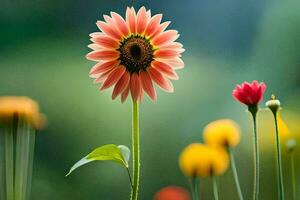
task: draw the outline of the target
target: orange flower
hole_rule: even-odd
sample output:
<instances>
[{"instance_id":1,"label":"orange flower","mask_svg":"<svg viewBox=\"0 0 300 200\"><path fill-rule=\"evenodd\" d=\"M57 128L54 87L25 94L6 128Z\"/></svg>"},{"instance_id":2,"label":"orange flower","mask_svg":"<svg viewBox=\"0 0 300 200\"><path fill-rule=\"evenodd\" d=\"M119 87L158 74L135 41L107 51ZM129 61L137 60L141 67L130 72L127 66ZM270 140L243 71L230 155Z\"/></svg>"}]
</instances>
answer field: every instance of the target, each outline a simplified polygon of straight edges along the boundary
<instances>
[{"instance_id":1,"label":"orange flower","mask_svg":"<svg viewBox=\"0 0 300 200\"><path fill-rule=\"evenodd\" d=\"M21 118L23 118L29 121L35 128L39 129L43 127L45 123L45 119L44 115L39 112L39 107L37 103L33 100L27 97L6 96L8 97L0 97L0 121L6 121L10 119L15 115L16 115Z\"/></svg>"},{"instance_id":2,"label":"orange flower","mask_svg":"<svg viewBox=\"0 0 300 200\"><path fill-rule=\"evenodd\" d=\"M89 47L94 50L86 55L87 59L98 62L90 71L90 77L95 78L95 82L102 84L100 91L114 86L112 94L112 100L120 95L123 103L130 92L134 101L143 101L144 91L153 101L157 98L153 83L155 83L161 88L167 92L173 92L174 88L170 80L177 80L178 76L174 70L183 68L184 64L180 57L183 51L182 44L174 41L180 36L176 30L165 30L171 22L165 22L161 23L162 18L162 14L151 16L151 12L144 7L141 7L136 14L135 8L127 8L125 19L115 12L111 12L111 16L104 15L104 21L97 21L97 26L102 31L90 34L92 43Z\"/></svg>"}]
</instances>

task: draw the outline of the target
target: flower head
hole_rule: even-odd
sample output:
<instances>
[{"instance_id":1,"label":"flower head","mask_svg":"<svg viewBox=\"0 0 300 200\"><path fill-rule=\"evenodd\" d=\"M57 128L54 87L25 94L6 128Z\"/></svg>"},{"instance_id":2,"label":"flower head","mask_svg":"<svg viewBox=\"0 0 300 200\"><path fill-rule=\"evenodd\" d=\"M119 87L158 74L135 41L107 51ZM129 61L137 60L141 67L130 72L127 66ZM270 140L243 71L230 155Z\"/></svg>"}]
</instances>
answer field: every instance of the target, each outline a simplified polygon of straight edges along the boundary
<instances>
[{"instance_id":1,"label":"flower head","mask_svg":"<svg viewBox=\"0 0 300 200\"><path fill-rule=\"evenodd\" d=\"M185 148L181 154L179 160L179 164L182 171L186 176L195 177L200 177L204 178L213 175L220 175L224 173L228 167L229 161L227 152L222 148L217 148L202 144L194 143Z\"/></svg>"},{"instance_id":2,"label":"flower head","mask_svg":"<svg viewBox=\"0 0 300 200\"><path fill-rule=\"evenodd\" d=\"M180 57L183 51L182 44L174 41L180 36L176 30L165 30L171 22L165 22L161 23L162 18L162 14L151 16L150 10L147 11L145 7L141 7L137 12L132 8L127 8L125 19L115 12L111 12L111 16L104 15L104 21L97 21L97 25L102 32L90 33L92 44L88 46L94 51L87 54L87 59L99 62L90 70L90 76L95 79L95 83L101 83L100 91L114 86L112 94L112 100L120 95L123 103L130 92L133 101L142 101L144 92L153 100L157 98L153 83L156 83L159 87L168 92L173 92L173 86L169 79L177 80L178 76L174 70L183 68L184 64Z\"/></svg>"},{"instance_id":3,"label":"flower head","mask_svg":"<svg viewBox=\"0 0 300 200\"><path fill-rule=\"evenodd\" d=\"M222 119L209 123L205 128L203 134L204 140L206 144L215 146L226 147L234 147L239 144L240 140L240 128L238 124L232 120L228 119Z\"/></svg>"},{"instance_id":4,"label":"flower head","mask_svg":"<svg viewBox=\"0 0 300 200\"><path fill-rule=\"evenodd\" d=\"M233 90L232 95L236 100L248 106L253 106L257 105L262 101L264 92L265 92L266 88L266 87L265 83L261 82L262 83L257 83L259 82L255 80L251 83L245 82L241 85L237 85L235 89Z\"/></svg>"},{"instance_id":5,"label":"flower head","mask_svg":"<svg viewBox=\"0 0 300 200\"><path fill-rule=\"evenodd\" d=\"M5 97L0 97L0 120L1 122L9 120L15 115L21 118L25 119L30 123L37 129L42 128L45 122L45 118L44 115L39 112L39 107L37 103L31 99L27 97L20 97L9 96Z\"/></svg>"},{"instance_id":6,"label":"flower head","mask_svg":"<svg viewBox=\"0 0 300 200\"><path fill-rule=\"evenodd\" d=\"M183 188L176 186L169 186L162 189L154 195L154 200L189 200L191 199L189 193Z\"/></svg>"},{"instance_id":7,"label":"flower head","mask_svg":"<svg viewBox=\"0 0 300 200\"><path fill-rule=\"evenodd\" d=\"M273 94L271 98L272 99L266 102L266 107L268 107L272 112L276 114L280 107L280 103L281 104L279 100L277 99L276 98L274 94Z\"/></svg>"}]
</instances>

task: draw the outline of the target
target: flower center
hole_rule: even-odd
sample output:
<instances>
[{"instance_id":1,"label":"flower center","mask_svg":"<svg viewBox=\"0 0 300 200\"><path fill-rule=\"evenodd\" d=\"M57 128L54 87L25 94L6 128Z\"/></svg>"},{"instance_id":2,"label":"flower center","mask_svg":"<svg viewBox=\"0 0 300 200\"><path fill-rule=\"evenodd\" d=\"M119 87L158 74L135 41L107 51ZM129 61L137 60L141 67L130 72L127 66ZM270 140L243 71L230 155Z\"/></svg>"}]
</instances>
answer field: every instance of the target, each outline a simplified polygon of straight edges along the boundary
<instances>
[{"instance_id":1,"label":"flower center","mask_svg":"<svg viewBox=\"0 0 300 200\"><path fill-rule=\"evenodd\" d=\"M125 66L127 70L131 73L138 72L141 70L146 70L150 65L153 60L153 51L154 53L153 47L147 39L141 36L136 35L132 35L124 40L121 44L119 49L118 49L120 53L120 58L121 64Z\"/></svg>"}]
</instances>

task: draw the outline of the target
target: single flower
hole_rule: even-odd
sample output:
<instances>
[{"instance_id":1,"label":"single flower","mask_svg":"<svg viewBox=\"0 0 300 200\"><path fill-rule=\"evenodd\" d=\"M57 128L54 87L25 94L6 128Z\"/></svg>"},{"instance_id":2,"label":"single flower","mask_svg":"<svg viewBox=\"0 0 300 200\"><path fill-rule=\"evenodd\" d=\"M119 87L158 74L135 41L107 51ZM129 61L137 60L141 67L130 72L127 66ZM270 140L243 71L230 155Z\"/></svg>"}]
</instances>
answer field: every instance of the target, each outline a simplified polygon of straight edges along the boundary
<instances>
[{"instance_id":1,"label":"single flower","mask_svg":"<svg viewBox=\"0 0 300 200\"><path fill-rule=\"evenodd\" d=\"M266 89L266 87L265 83L261 82L262 83L257 83L259 82L255 80L251 83L245 82L241 85L237 85L235 89L233 90L232 95L236 100L248 106L253 106L258 104L262 101L264 93Z\"/></svg>"},{"instance_id":2,"label":"single flower","mask_svg":"<svg viewBox=\"0 0 300 200\"><path fill-rule=\"evenodd\" d=\"M222 175L227 169L229 164L229 160L227 152L222 148L218 148L209 146L204 144L194 143L185 148L182 152L179 159L179 164L182 171L186 176L195 177L200 177L202 178L211 176Z\"/></svg>"},{"instance_id":3,"label":"single flower","mask_svg":"<svg viewBox=\"0 0 300 200\"><path fill-rule=\"evenodd\" d=\"M191 199L189 193L183 188L176 186L169 186L162 189L154 195L154 200L189 200Z\"/></svg>"},{"instance_id":4,"label":"single flower","mask_svg":"<svg viewBox=\"0 0 300 200\"><path fill-rule=\"evenodd\" d=\"M98 62L90 71L90 76L95 79L95 83L101 83L100 91L114 86L111 99L115 99L120 94L122 103L127 99L129 92L134 101L143 101L144 91L152 100L156 100L157 97L153 82L157 84L159 87L167 92L173 92L174 88L170 80L177 80L178 76L175 70L185 67L180 54L184 52L182 44L175 42L179 35L176 30L165 30L171 22L161 22L162 18L162 14L157 14L151 17L151 12L144 7L140 8L137 13L133 7L126 10L126 19L123 18L118 14L112 11L110 16L104 15L104 21L97 21L97 25L101 32L90 33L92 44L88 46L94 51L87 54L87 59Z\"/></svg>"},{"instance_id":5,"label":"single flower","mask_svg":"<svg viewBox=\"0 0 300 200\"><path fill-rule=\"evenodd\" d=\"M14 115L15 115L28 121L34 128L39 129L43 127L45 123L45 116L39 112L39 105L33 100L27 97L5 96L7 97L0 97L0 121L6 121L12 119Z\"/></svg>"},{"instance_id":6,"label":"single flower","mask_svg":"<svg viewBox=\"0 0 300 200\"><path fill-rule=\"evenodd\" d=\"M203 132L203 135L205 143L209 145L225 147L234 147L238 145L240 141L240 128L238 124L232 120L228 119L220 119L222 120L217 120L210 123L206 126Z\"/></svg>"}]
</instances>

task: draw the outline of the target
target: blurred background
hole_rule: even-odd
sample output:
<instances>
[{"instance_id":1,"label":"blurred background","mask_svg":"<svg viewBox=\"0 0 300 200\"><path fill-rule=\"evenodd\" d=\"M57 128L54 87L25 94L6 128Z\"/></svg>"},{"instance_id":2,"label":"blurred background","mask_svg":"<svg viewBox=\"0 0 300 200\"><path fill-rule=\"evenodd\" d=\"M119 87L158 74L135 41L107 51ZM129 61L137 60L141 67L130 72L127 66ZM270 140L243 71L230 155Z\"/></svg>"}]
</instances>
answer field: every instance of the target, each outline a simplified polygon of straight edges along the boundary
<instances>
[{"instance_id":1,"label":"blurred background","mask_svg":"<svg viewBox=\"0 0 300 200\"><path fill-rule=\"evenodd\" d=\"M160 188L169 185L189 187L187 179L183 176L178 167L178 155L185 146L193 142L202 142L202 128L210 121L221 118L230 118L237 121L242 127L242 141L236 150L237 167L246 199L250 199L252 188L252 132L251 119L245 108L231 98L231 92L237 83L256 79L267 83L266 99L274 92L283 104L282 117L296 138L300 136L300 92L300 2L296 0L277 1L273 0L188 0L184 1L164 0L138 1L134 3L135 9L143 5L154 13L164 13L164 21L172 21L170 28L179 30L181 36L179 40L186 50L183 56L186 68L178 72L181 80L174 82L175 93L169 94L158 91L158 102L152 102L147 98L141 106L141 151L142 167L140 196L142 200L150 200ZM97 30L95 22L103 19L102 15L114 10L124 16L126 6L130 5L130 1L108 0L59 0L1 0L0 17L0 95L23 95L31 97L39 102L42 110L48 117L48 127L38 134L36 143L32 193L32 200L68 199L77 200L87 199L96 200L129 199L129 187L126 171L120 166L110 162L94 162L77 170L70 177L64 177L73 164L93 149L107 143L131 145L131 102L122 103L118 100L112 102L109 91L100 93L87 74L94 63L85 59L85 54L89 52L87 46L90 42L88 34ZM261 199L276 199L276 182L273 120L270 112L263 110L259 115L259 132L260 136L262 173L261 178ZM220 198L233 200L237 197L231 172L227 172L223 177L219 178ZM289 157L284 156L284 175L287 199L291 198L291 189ZM211 181L208 179L201 182L201 199L212 199ZM296 169L300 168L299 147L296 152ZM297 179L300 186L300 170L297 170Z\"/></svg>"}]
</instances>

